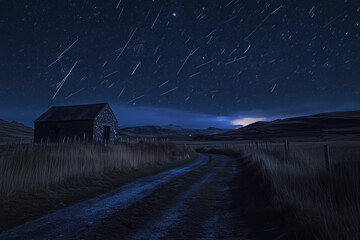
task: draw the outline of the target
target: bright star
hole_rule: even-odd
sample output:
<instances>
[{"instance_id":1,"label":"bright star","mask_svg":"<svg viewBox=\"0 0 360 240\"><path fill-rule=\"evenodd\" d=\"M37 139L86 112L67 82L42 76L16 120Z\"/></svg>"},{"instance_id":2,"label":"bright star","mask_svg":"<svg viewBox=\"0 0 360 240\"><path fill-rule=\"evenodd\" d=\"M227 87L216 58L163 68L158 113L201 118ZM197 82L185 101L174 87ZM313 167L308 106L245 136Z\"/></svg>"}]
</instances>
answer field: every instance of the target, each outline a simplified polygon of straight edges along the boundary
<instances>
[{"instance_id":1,"label":"bright star","mask_svg":"<svg viewBox=\"0 0 360 240\"><path fill-rule=\"evenodd\" d=\"M178 15L174 12L172 15L175 17Z\"/></svg>"}]
</instances>

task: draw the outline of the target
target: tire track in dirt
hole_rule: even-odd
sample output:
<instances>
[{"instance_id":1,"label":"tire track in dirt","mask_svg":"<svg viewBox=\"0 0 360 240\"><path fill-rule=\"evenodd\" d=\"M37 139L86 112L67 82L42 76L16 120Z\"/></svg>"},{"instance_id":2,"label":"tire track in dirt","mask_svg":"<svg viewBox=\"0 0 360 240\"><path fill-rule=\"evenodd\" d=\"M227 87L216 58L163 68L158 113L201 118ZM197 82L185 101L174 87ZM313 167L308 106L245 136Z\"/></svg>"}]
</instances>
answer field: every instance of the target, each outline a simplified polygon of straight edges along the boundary
<instances>
[{"instance_id":1,"label":"tire track in dirt","mask_svg":"<svg viewBox=\"0 0 360 240\"><path fill-rule=\"evenodd\" d=\"M206 164L178 178L174 179L166 184L161 186L150 195L128 208L120 210L110 217L106 219L90 233L78 236L78 239L89 239L89 235L93 239L125 239L135 234L146 225L154 221L161 216L162 213L169 209L170 206L193 184L203 178L203 176L212 171L218 162L210 157L210 161Z\"/></svg>"},{"instance_id":2,"label":"tire track in dirt","mask_svg":"<svg viewBox=\"0 0 360 240\"><path fill-rule=\"evenodd\" d=\"M188 207L191 203L197 197L198 193L203 186L210 183L218 172L223 169L226 163L225 161L220 161L219 166L214 167L212 170L195 183L178 197L172 205L156 219L152 223L145 225L142 229L138 230L135 234L126 238L126 239L131 240L157 240L166 237L171 230L178 224L181 223L183 216L188 213Z\"/></svg>"},{"instance_id":3,"label":"tire track in dirt","mask_svg":"<svg viewBox=\"0 0 360 240\"><path fill-rule=\"evenodd\" d=\"M243 217L234 212L234 207L240 203L234 202L230 192L231 192L230 183L238 173L238 163L236 159L220 155L216 155L216 158L220 161L226 161L226 165L219 171L217 173L215 177L201 188L196 197L188 207L188 212L183 218L181 223L176 226L172 230L164 239L202 239L206 240L225 239L229 240L234 239L248 240L252 238L250 229L245 226Z\"/></svg>"},{"instance_id":4,"label":"tire track in dirt","mask_svg":"<svg viewBox=\"0 0 360 240\"><path fill-rule=\"evenodd\" d=\"M128 208L119 211L111 217L107 219L91 233L92 239L124 239L128 240L135 239L208 239L251 239L249 230L243 223L242 219L233 212L235 204L230 197L230 192L229 184L237 173L237 160L219 155L212 155L208 164L188 173L180 178L175 179L157 189L150 195ZM84 235L78 239L86 239L88 238Z\"/></svg>"}]
</instances>

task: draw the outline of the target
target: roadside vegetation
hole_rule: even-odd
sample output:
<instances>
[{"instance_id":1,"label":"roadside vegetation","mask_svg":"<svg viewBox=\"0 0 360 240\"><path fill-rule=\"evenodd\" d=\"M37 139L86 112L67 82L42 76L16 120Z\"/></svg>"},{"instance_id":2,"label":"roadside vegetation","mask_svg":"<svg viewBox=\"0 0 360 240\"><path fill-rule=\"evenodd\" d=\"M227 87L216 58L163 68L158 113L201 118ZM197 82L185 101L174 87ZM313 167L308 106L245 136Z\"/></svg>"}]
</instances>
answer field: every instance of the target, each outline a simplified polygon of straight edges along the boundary
<instances>
[{"instance_id":1,"label":"roadside vegetation","mask_svg":"<svg viewBox=\"0 0 360 240\"><path fill-rule=\"evenodd\" d=\"M185 147L180 147L168 142L136 142L123 142L110 145L77 143L42 145L38 144L32 145L0 145L0 232L44 215L46 212L64 207L80 200L87 199L112 190L140 177L154 174L186 163L195 157L195 152Z\"/></svg>"},{"instance_id":2,"label":"roadside vegetation","mask_svg":"<svg viewBox=\"0 0 360 240\"><path fill-rule=\"evenodd\" d=\"M85 144L77 143L73 144L43 145L16 145L2 146L0 152L0 195L2 198L25 193L30 193L50 188L60 184L70 183L79 179L92 177L112 172L117 172L125 174L143 168L166 164L190 158L188 149L178 147L170 143L159 142L149 143L141 142L139 143L121 143L105 146L101 144Z\"/></svg>"},{"instance_id":3,"label":"roadside vegetation","mask_svg":"<svg viewBox=\"0 0 360 240\"><path fill-rule=\"evenodd\" d=\"M360 235L360 149L359 144L351 143L300 143L291 145L287 153L281 144L238 145L237 144L220 146L205 151L222 153L236 156L241 163L240 172L235 184L247 188L248 195L236 196L243 207L241 211L245 212L255 231L259 231L259 237L263 239L271 239L270 236L277 239L325 239L329 240L342 239L357 239ZM331 165L330 171L325 160L324 144L329 144Z\"/></svg>"}]
</instances>

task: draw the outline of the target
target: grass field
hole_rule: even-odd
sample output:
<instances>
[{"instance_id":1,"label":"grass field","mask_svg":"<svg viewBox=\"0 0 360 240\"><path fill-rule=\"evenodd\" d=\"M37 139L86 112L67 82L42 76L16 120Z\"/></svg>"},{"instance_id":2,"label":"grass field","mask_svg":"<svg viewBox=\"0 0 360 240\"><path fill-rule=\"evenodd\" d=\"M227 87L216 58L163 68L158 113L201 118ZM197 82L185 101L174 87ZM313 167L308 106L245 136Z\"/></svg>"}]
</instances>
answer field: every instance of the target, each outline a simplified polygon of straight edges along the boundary
<instances>
[{"instance_id":1,"label":"grass field","mask_svg":"<svg viewBox=\"0 0 360 240\"><path fill-rule=\"evenodd\" d=\"M125 143L106 146L99 144L76 144L54 145L14 145L2 146L0 150L0 196L10 196L14 195L34 192L48 188L55 185L81 178L94 176L114 171L126 173L138 169L152 166L190 157L186 148L180 148L170 143L141 143L129 144Z\"/></svg>"},{"instance_id":2,"label":"grass field","mask_svg":"<svg viewBox=\"0 0 360 240\"><path fill-rule=\"evenodd\" d=\"M151 168L186 159L192 153L191 149L201 149L206 152L214 152L236 156L241 161L239 178L235 179L239 186L245 184L247 193L237 197L242 208L240 214L244 214L254 229L264 232L262 239L269 239L271 235L281 239L356 239L360 234L360 143L354 141L342 142L290 142L289 152L285 152L284 143L228 142L184 142L177 145L165 142L153 143L123 143L106 146L98 144L32 145L5 145L0 147L0 198L6 207L2 211L7 216L14 216L14 222L10 224L6 217L0 221L5 228L20 223L23 212L28 211L30 218L42 214L34 210L40 208L49 210L66 199L76 200L86 197L90 187L92 192L103 191L104 187L110 189L114 186L113 178L131 173L141 169ZM324 145L328 145L330 150L331 167L329 171L325 160ZM10 211L11 206L21 206L25 207ZM75 198L76 192L83 192ZM125 182L122 178L115 182ZM36 197L27 197L23 199L23 195ZM39 191L44 193L36 195Z\"/></svg>"},{"instance_id":3,"label":"grass field","mask_svg":"<svg viewBox=\"0 0 360 240\"><path fill-rule=\"evenodd\" d=\"M296 239L357 239L360 234L360 144L355 142L333 142L327 143L322 142L310 143L304 142L300 143L290 143L290 151L286 153L283 143L261 144L219 144L212 147L223 153L235 155L242 159L244 164L242 168L246 167L252 171L247 180L242 177L242 181L249 181L253 184L252 188L258 188L262 191L268 192L267 199L257 191L248 194L258 194L258 196L245 196L248 200L248 213L254 224L258 224L262 221L268 221L272 227L276 227L274 216L282 218L280 222L287 229L280 229L279 233L291 232L285 237L292 237ZM326 165L324 149L325 143L330 147L331 170ZM261 183L253 181L254 178L260 179ZM251 204L258 201L259 205ZM243 169L245 176L247 171ZM266 226L265 222L262 227Z\"/></svg>"}]
</instances>

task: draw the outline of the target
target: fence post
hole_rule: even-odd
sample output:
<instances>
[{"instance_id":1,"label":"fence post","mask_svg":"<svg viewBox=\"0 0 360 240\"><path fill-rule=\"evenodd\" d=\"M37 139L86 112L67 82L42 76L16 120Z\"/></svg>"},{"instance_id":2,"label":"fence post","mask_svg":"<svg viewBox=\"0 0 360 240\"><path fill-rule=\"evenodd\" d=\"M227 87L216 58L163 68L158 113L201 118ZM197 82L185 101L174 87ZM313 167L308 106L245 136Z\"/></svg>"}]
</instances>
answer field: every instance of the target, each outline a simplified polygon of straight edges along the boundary
<instances>
[{"instance_id":1,"label":"fence post","mask_svg":"<svg viewBox=\"0 0 360 240\"><path fill-rule=\"evenodd\" d=\"M330 153L330 149L328 145L324 145L324 150L325 158L326 166L329 172L330 170L331 172L331 164Z\"/></svg>"}]
</instances>

